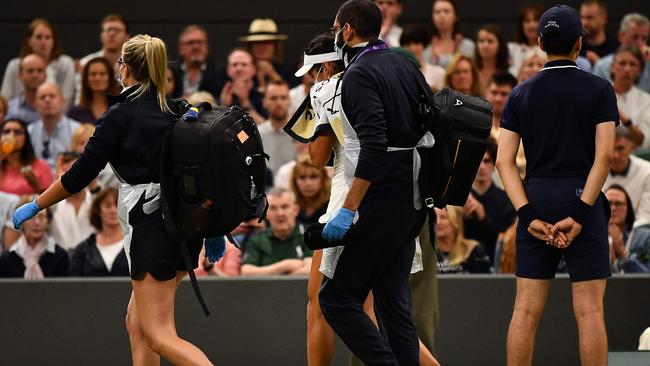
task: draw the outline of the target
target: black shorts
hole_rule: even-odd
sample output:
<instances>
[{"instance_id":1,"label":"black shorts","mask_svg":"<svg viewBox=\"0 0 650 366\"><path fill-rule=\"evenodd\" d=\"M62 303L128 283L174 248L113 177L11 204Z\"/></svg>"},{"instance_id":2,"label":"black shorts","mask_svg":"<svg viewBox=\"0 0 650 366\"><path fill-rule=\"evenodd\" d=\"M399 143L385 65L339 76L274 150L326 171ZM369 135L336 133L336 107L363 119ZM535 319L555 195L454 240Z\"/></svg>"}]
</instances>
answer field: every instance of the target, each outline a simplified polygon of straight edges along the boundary
<instances>
[{"instance_id":1,"label":"black shorts","mask_svg":"<svg viewBox=\"0 0 650 366\"><path fill-rule=\"evenodd\" d=\"M188 269L185 264L179 244L171 238L167 231L160 208L150 214L146 214L141 210L145 195L129 213L129 222L133 228L129 249L126 253L130 259L130 273L133 280L142 280L146 273L150 273L156 280L163 281L174 279L178 271L187 271ZM192 265L192 270L197 267L199 254L202 248L202 241L196 240L187 243Z\"/></svg>"},{"instance_id":2,"label":"black shorts","mask_svg":"<svg viewBox=\"0 0 650 366\"><path fill-rule=\"evenodd\" d=\"M549 279L554 278L560 259L564 256L572 282L603 279L611 276L608 235L609 206L605 197L601 192L584 224L580 233L567 249L560 249L546 244L546 242L535 238L520 223L517 227L516 252L516 277L539 279ZM555 224L568 216L570 209L581 194L586 178L576 177L561 178L533 178L528 180L525 185L526 194L531 205L541 219L551 224Z\"/></svg>"}]
</instances>

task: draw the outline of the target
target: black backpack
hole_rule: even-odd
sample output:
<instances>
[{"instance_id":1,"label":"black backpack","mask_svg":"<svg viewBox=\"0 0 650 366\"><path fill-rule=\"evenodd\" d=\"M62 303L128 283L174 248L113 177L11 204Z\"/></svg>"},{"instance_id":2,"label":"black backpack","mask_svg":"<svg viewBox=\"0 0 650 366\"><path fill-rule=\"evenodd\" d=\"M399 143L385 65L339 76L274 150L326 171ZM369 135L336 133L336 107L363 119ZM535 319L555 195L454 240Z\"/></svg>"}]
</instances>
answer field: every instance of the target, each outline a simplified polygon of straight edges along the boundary
<instances>
[{"instance_id":1,"label":"black backpack","mask_svg":"<svg viewBox=\"0 0 650 366\"><path fill-rule=\"evenodd\" d=\"M420 186L428 206L432 204L440 209L447 205L464 206L486 149L492 125L492 107L490 103L482 98L465 95L449 88L445 88L436 94L429 93L426 98L429 104L428 110L430 114L426 113L427 107L419 109L424 112L423 117L425 129L431 131L435 139L435 143L433 149L423 149L419 150L422 160L422 168L420 172Z\"/></svg>"},{"instance_id":2,"label":"black backpack","mask_svg":"<svg viewBox=\"0 0 650 366\"><path fill-rule=\"evenodd\" d=\"M418 86L418 120L422 133L431 132L435 139L434 148L417 148L422 162L418 182L422 198L427 208L429 232L431 238L435 237L435 225L436 219L434 207L443 208L448 205L464 206L486 149L492 125L492 105L482 98L465 95L449 88L445 88L434 95L422 74L414 65L416 82Z\"/></svg>"},{"instance_id":3,"label":"black backpack","mask_svg":"<svg viewBox=\"0 0 650 366\"><path fill-rule=\"evenodd\" d=\"M193 268L186 242L210 237L226 235L236 245L229 233L245 220L258 217L263 220L267 207L265 184L266 160L270 157L264 153L262 141L255 122L243 110L236 106L227 109L221 107L213 109L207 102L188 112L191 105L181 100L178 106L180 117L174 124L163 144L161 160L161 178L162 206L168 231L178 241L188 268ZM202 298L192 270L188 270L197 297L207 316L209 312Z\"/></svg>"}]
</instances>

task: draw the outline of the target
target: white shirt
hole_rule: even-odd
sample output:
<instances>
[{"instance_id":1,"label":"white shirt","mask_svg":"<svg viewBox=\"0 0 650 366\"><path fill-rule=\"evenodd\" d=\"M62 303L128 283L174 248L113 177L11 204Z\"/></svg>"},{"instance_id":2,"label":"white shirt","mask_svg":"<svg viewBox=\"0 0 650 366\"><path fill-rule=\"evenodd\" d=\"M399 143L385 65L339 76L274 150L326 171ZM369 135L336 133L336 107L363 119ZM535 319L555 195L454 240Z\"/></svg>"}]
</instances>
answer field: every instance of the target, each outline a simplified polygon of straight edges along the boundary
<instances>
[{"instance_id":1,"label":"white shirt","mask_svg":"<svg viewBox=\"0 0 650 366\"><path fill-rule=\"evenodd\" d=\"M635 86L633 86L627 93L621 94L616 93L618 107L644 134L645 137L641 146L643 148L650 148L650 95Z\"/></svg>"},{"instance_id":2,"label":"white shirt","mask_svg":"<svg viewBox=\"0 0 650 366\"><path fill-rule=\"evenodd\" d=\"M293 88L289 91L290 99L290 106L289 115L293 115L298 109L301 104L307 96L307 92L305 91L305 87L302 83Z\"/></svg>"},{"instance_id":3,"label":"white shirt","mask_svg":"<svg viewBox=\"0 0 650 366\"><path fill-rule=\"evenodd\" d=\"M321 125L329 125L337 138L333 146L334 154L334 171L332 180L330 200L325 214L319 218L319 223L326 223L337 210L342 207L351 185L358 160L360 148L359 141L342 108L340 88L342 83L337 82L342 74L338 74L323 82L317 83L311 90L311 103L316 115L316 130ZM319 271L329 278L333 278L338 261L345 247L341 246L323 249L323 254ZM423 270L421 248L416 238L416 246L411 273L415 273ZM355 223L358 219L358 214L354 218Z\"/></svg>"},{"instance_id":4,"label":"white shirt","mask_svg":"<svg viewBox=\"0 0 650 366\"><path fill-rule=\"evenodd\" d=\"M395 24L390 28L390 29L386 36L381 39L390 47L400 47L400 38L403 32L403 29L399 26Z\"/></svg>"},{"instance_id":5,"label":"white shirt","mask_svg":"<svg viewBox=\"0 0 650 366\"><path fill-rule=\"evenodd\" d=\"M613 184L618 184L624 187L631 199L634 210L636 221L635 219L634 227L650 223L650 163L642 159L635 156L630 156L630 164L629 169L626 175L617 175L613 176L609 174L604 185L605 189Z\"/></svg>"},{"instance_id":6,"label":"white shirt","mask_svg":"<svg viewBox=\"0 0 650 366\"><path fill-rule=\"evenodd\" d=\"M76 71L73 59L67 55L62 55L48 63L46 69L47 81L59 85L66 100L66 111L74 103L75 84L75 77ZM19 96L24 90L24 86L19 77L20 58L14 58L8 64L3 79L0 93L9 100Z\"/></svg>"},{"instance_id":7,"label":"white shirt","mask_svg":"<svg viewBox=\"0 0 650 366\"><path fill-rule=\"evenodd\" d=\"M268 120L259 126L259 131L265 151L271 158L268 163L268 168L275 174L277 173L279 168L284 164L295 159L296 157L296 151L293 143L293 139L281 128L277 130L275 129L269 120Z\"/></svg>"},{"instance_id":8,"label":"white shirt","mask_svg":"<svg viewBox=\"0 0 650 366\"><path fill-rule=\"evenodd\" d=\"M51 224L51 228L52 236L57 244L67 250L74 248L81 242L89 237L95 230L89 222L89 212L92 201L92 196L88 190L85 190L85 196L78 212L75 212L74 206L66 200L64 200L56 204Z\"/></svg>"},{"instance_id":9,"label":"white shirt","mask_svg":"<svg viewBox=\"0 0 650 366\"><path fill-rule=\"evenodd\" d=\"M111 271L114 262L116 258L120 253L123 249L123 239L115 243L105 245L101 245L97 244L97 248L102 257L103 260L109 272Z\"/></svg>"}]
</instances>

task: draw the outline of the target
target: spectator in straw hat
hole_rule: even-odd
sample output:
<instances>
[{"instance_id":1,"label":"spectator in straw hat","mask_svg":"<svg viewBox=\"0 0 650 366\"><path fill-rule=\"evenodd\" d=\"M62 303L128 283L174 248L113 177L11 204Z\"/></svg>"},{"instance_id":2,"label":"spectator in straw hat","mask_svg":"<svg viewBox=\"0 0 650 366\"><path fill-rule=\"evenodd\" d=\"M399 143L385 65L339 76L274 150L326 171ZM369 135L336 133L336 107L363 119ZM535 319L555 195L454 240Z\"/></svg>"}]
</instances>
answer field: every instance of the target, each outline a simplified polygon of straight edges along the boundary
<instances>
[{"instance_id":1,"label":"spectator in straw hat","mask_svg":"<svg viewBox=\"0 0 650 366\"><path fill-rule=\"evenodd\" d=\"M267 83L283 79L289 83L292 88L300 84L300 79L294 76L295 65L291 66L283 62L282 55L281 42L288 40L287 35L279 33L277 26L274 20L269 18L259 18L254 20L250 23L248 35L238 38L242 42L246 42L257 63L257 72L256 85L261 92Z\"/></svg>"}]
</instances>

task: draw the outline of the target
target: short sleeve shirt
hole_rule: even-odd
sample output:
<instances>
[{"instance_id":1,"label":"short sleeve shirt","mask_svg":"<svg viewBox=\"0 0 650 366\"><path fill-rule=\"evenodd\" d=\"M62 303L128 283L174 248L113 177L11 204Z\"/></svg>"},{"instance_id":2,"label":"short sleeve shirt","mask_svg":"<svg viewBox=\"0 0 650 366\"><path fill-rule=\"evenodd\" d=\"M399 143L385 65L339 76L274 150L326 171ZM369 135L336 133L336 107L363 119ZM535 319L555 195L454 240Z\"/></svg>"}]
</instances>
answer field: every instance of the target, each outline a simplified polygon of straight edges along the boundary
<instances>
[{"instance_id":1,"label":"short sleeve shirt","mask_svg":"<svg viewBox=\"0 0 650 366\"><path fill-rule=\"evenodd\" d=\"M548 62L538 74L513 89L504 108L501 118L501 127L517 133L521 136L526 158L526 177L587 177L594 161L596 124L612 121L618 124L619 118L615 92L610 83L603 79L579 69L574 62L565 59Z\"/></svg>"},{"instance_id":2,"label":"short sleeve shirt","mask_svg":"<svg viewBox=\"0 0 650 366\"><path fill-rule=\"evenodd\" d=\"M270 228L253 236L247 244L246 250L242 264L251 264L257 266L265 266L273 264L285 259L300 259L312 256L312 251L305 245L301 227L297 225L289 237L285 241L274 236Z\"/></svg>"}]
</instances>

